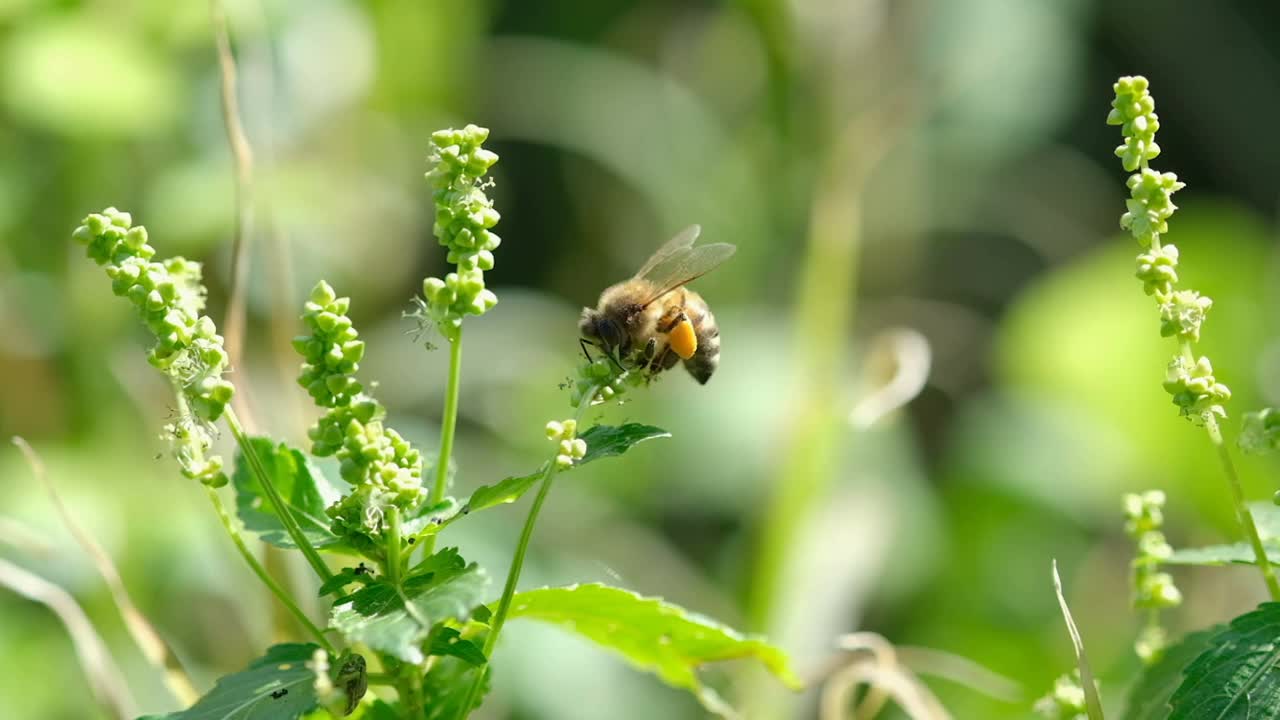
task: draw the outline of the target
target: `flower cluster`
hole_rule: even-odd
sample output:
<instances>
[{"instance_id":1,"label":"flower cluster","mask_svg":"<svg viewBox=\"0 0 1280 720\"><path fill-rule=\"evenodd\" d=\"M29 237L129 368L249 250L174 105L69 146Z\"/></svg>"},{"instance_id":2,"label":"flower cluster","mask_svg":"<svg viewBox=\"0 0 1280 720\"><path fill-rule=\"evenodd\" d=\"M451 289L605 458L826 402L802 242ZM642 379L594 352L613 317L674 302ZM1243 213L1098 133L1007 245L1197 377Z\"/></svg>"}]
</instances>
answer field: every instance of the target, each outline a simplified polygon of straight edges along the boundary
<instances>
[{"instance_id":1,"label":"flower cluster","mask_svg":"<svg viewBox=\"0 0 1280 720\"><path fill-rule=\"evenodd\" d=\"M332 287L322 280L313 288L301 317L311 334L294 339L294 348L304 359L298 381L326 412L308 432L314 456L337 456L343 479L354 487L351 493L328 509L335 533L350 539L357 548L376 547L372 541L384 532L386 510L394 506L406 515L420 505L425 496L421 482L423 456L393 429L384 427L385 407L365 391L356 377L365 348L347 314L350 299L337 297Z\"/></svg>"},{"instance_id":2,"label":"flower cluster","mask_svg":"<svg viewBox=\"0 0 1280 720\"><path fill-rule=\"evenodd\" d=\"M553 421L546 423L546 434L549 440L559 443L559 454L555 457L555 462L558 469L566 469L585 456L587 448L586 442L576 436L577 424L575 419L567 419L561 422Z\"/></svg>"},{"instance_id":3,"label":"flower cluster","mask_svg":"<svg viewBox=\"0 0 1280 720\"><path fill-rule=\"evenodd\" d=\"M1061 676L1056 680L1052 691L1037 701L1033 709L1043 717L1049 720L1087 720L1086 697L1080 681L1078 670L1073 673Z\"/></svg>"},{"instance_id":4,"label":"flower cluster","mask_svg":"<svg viewBox=\"0 0 1280 720\"><path fill-rule=\"evenodd\" d=\"M131 214L109 207L101 213L89 214L74 232L72 237L86 248L88 256L104 268L111 279L114 295L128 298L157 342L148 352L148 361L170 378L178 392L184 417L164 428L185 476L216 487L226 483L221 457L207 454L214 438L210 424L221 417L234 393L234 385L223 378L229 360L213 321L204 312L206 290L203 285L200 264L177 257L155 262L155 249L149 245L145 226L132 226Z\"/></svg>"},{"instance_id":5,"label":"flower cluster","mask_svg":"<svg viewBox=\"0 0 1280 720\"><path fill-rule=\"evenodd\" d=\"M483 180L489 169L499 158L496 154L482 147L489 130L469 124L465 128L440 130L432 134L431 169L426 175L434 190L435 216L433 230L441 245L448 249L447 261L457 266L457 271L447 274L444 279L429 277L424 280L423 287L427 316L451 343L458 339L463 316L480 315L496 305L497 297L485 287L483 272L494 267L493 250L500 245L500 237L491 231L501 217L485 193Z\"/></svg>"},{"instance_id":6,"label":"flower cluster","mask_svg":"<svg viewBox=\"0 0 1280 720\"><path fill-rule=\"evenodd\" d=\"M573 389L570 402L573 407L579 407L586 395L594 389L589 401L589 405L597 405L622 396L629 388L645 384L651 380L643 373L625 370L606 357L593 360L587 360L577 368L577 376L573 382Z\"/></svg>"},{"instance_id":7,"label":"flower cluster","mask_svg":"<svg viewBox=\"0 0 1280 720\"><path fill-rule=\"evenodd\" d=\"M1125 531L1136 542L1137 554L1132 562L1133 608L1150 611L1149 620L1135 644L1135 650L1144 663L1150 664L1157 660L1167 644L1165 630L1159 625L1156 613L1160 610L1180 605L1182 597L1169 574L1160 571L1160 565L1171 557L1172 551L1162 532L1165 495L1162 491L1154 490L1139 494L1126 494L1123 500L1126 519Z\"/></svg>"},{"instance_id":8,"label":"flower cluster","mask_svg":"<svg viewBox=\"0 0 1280 720\"><path fill-rule=\"evenodd\" d=\"M1182 415L1200 421L1212 416L1226 417L1223 405L1231 396L1231 391L1226 385L1217 381L1213 374L1213 369L1209 359L1203 356L1194 362L1183 356L1177 356L1169 364L1163 387L1172 397L1173 403L1179 407Z\"/></svg>"},{"instance_id":9,"label":"flower cluster","mask_svg":"<svg viewBox=\"0 0 1280 720\"><path fill-rule=\"evenodd\" d=\"M1161 152L1154 138L1160 124L1144 77L1122 77L1114 85L1115 96L1107 123L1120 126L1125 142L1115 150L1125 169L1132 173L1127 182L1130 194L1119 225L1131 233L1144 250L1137 256L1135 276L1143 282L1144 293L1154 297L1159 308L1161 336L1178 338L1181 352L1170 365L1165 387L1184 416L1203 423L1213 415L1226 417L1223 402L1231 396L1227 386L1215 380L1208 358L1192 359L1191 345L1199 341L1201 328L1214 301L1193 290L1177 290L1179 253L1174 245L1161 243L1160 236L1168 231L1168 222L1178 207L1172 202L1172 195L1184 187L1175 174L1153 171L1147 164Z\"/></svg>"}]
</instances>

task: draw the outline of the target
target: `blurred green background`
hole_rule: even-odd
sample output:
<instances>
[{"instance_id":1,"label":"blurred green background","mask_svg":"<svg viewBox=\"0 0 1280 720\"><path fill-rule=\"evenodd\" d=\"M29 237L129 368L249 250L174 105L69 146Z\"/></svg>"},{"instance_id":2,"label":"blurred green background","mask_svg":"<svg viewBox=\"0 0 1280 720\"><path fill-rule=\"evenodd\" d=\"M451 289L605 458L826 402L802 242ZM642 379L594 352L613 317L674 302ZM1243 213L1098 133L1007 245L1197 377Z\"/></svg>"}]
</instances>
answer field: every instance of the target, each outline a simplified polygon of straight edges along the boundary
<instances>
[{"instance_id":1,"label":"blurred green background","mask_svg":"<svg viewBox=\"0 0 1280 720\"><path fill-rule=\"evenodd\" d=\"M739 627L770 633L809 678L819 677L838 634L860 630L970 658L1019 683L1022 697L998 700L951 681L930 681L956 718L1019 718L1073 661L1048 574L1056 557L1108 704L1117 708L1136 669L1120 494L1157 486L1169 491L1168 533L1175 546L1235 539L1231 511L1210 444L1175 412L1160 384L1173 343L1158 337L1155 310L1131 275L1136 246L1116 228L1126 193L1106 115L1117 75L1146 74L1162 115L1160 167L1187 181L1169 238L1183 251L1182 278L1216 300L1201 347L1233 390L1231 432L1244 410L1280 401L1280 282L1274 223L1280 189L1280 141L1258 129L1279 107L1280 5L1252 2L929 0L548 1L229 0L228 9L241 77L242 110L256 159L256 215L247 358L232 374L261 428L300 444L312 416L288 345L305 292L320 277L353 299L352 316L370 343L363 373L391 409L391 423L426 449L435 447L447 353L425 351L402 315L425 275L444 272L423 175L430 131L471 121L491 128L502 245L489 281L501 304L466 329L457 493L536 466L544 455L543 423L569 414L561 384L576 364L575 314L679 228L698 221L707 240L737 243L737 257L695 285L715 308L724 336L721 370L706 388L679 373L592 418L652 422L675 434L559 482L538 529L523 586L600 580L670 599ZM22 435L39 450L76 516L108 548L140 604L206 687L278 638L272 603L233 551L199 488L180 477L157 435L172 410L131 311L68 236L83 215L116 204L147 225L158 251L205 261L214 319L223 317L235 201L206 2L0 0L0 436ZM482 712L489 718L700 718L695 702L560 631L514 623L496 655L496 689ZM103 632L143 711L173 710L175 703L130 640L92 564L75 545L14 447L0 445L1 555L68 588ZM0 705L6 718L99 718L65 631L45 608L0 591ZM881 381L885 330L915 329L933 350L927 387L904 409L859 428L846 417ZM1186 603L1168 619L1178 631L1222 620L1262 600L1262 585L1249 570L1178 571ZM522 519L523 504L453 526L447 537L501 578ZM1251 498L1274 491L1276 463L1240 461ZM771 711L783 717L816 717L816 692ZM765 681L752 678L727 692L739 700Z\"/></svg>"}]
</instances>

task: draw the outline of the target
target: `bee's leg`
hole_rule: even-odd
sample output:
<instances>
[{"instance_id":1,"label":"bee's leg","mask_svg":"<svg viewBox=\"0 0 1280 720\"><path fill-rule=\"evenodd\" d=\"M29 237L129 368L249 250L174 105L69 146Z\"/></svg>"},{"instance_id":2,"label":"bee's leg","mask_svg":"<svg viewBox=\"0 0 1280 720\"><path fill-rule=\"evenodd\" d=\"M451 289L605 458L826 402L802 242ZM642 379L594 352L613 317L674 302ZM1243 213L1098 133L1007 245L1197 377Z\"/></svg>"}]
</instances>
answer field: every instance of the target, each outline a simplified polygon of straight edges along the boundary
<instances>
[{"instance_id":1,"label":"bee's leg","mask_svg":"<svg viewBox=\"0 0 1280 720\"><path fill-rule=\"evenodd\" d=\"M643 352L643 357L646 362L653 360L656 353L657 346L657 342L656 338L650 337L645 346Z\"/></svg>"},{"instance_id":2,"label":"bee's leg","mask_svg":"<svg viewBox=\"0 0 1280 720\"><path fill-rule=\"evenodd\" d=\"M594 362L593 358L587 348L590 343L584 338L580 338L580 346L588 362Z\"/></svg>"}]
</instances>

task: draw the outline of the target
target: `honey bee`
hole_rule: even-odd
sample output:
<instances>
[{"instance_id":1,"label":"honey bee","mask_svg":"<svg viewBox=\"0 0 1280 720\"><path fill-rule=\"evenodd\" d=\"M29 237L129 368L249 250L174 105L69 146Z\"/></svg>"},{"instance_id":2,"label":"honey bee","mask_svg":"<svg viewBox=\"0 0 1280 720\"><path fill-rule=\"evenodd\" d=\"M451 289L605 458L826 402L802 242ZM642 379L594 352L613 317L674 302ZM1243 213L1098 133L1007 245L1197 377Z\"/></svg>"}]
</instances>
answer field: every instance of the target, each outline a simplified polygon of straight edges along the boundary
<instances>
[{"instance_id":1,"label":"honey bee","mask_svg":"<svg viewBox=\"0 0 1280 720\"><path fill-rule=\"evenodd\" d=\"M692 247L702 228L695 224L683 230L654 253L633 277L604 289L596 308L584 308L579 323L580 333L585 341L600 348L617 362L641 369L653 376L682 361L689 374L704 385L718 367L720 351L719 328L705 300L685 285L720 265L737 251L733 244L717 243Z\"/></svg>"}]
</instances>

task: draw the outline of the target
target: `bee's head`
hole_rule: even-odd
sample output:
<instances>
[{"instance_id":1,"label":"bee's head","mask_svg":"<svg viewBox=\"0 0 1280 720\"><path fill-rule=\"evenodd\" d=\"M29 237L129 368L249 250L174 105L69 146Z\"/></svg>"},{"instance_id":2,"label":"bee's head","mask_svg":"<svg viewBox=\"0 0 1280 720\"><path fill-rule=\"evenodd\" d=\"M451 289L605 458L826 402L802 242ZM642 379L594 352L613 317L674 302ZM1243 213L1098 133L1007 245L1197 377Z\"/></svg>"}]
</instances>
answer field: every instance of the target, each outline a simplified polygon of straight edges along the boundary
<instances>
[{"instance_id":1,"label":"bee's head","mask_svg":"<svg viewBox=\"0 0 1280 720\"><path fill-rule=\"evenodd\" d=\"M611 352L623 344L626 336L622 328L617 322L598 310L590 308L584 308L579 323L579 329L582 337L590 341L598 343L607 351Z\"/></svg>"}]
</instances>

